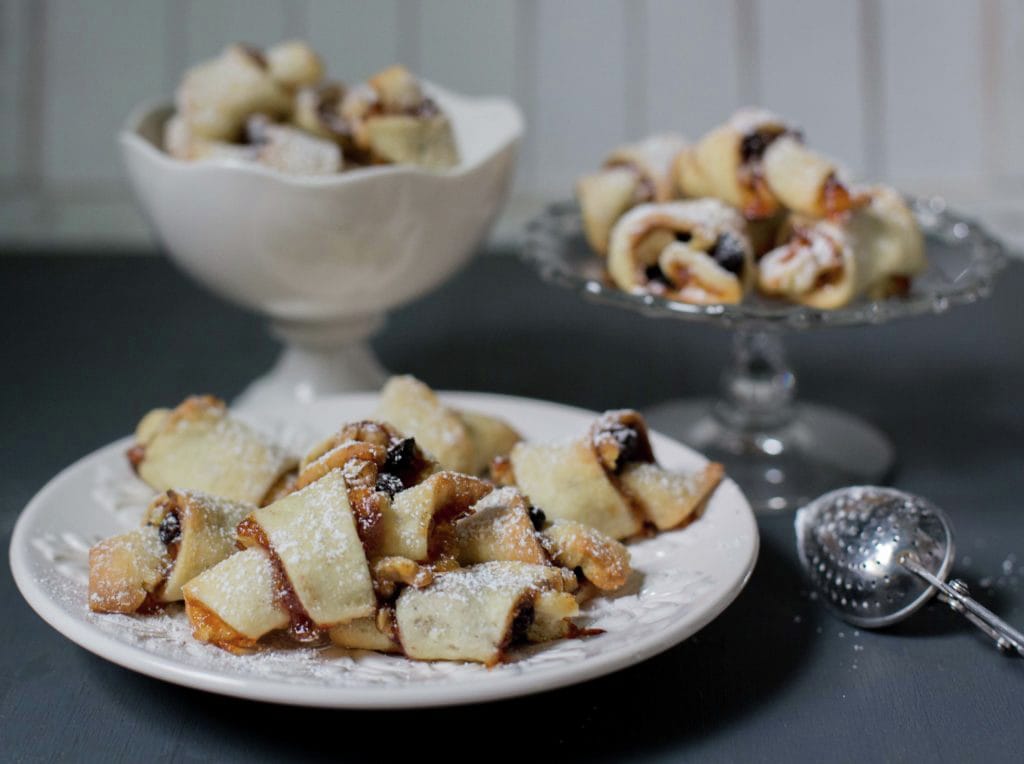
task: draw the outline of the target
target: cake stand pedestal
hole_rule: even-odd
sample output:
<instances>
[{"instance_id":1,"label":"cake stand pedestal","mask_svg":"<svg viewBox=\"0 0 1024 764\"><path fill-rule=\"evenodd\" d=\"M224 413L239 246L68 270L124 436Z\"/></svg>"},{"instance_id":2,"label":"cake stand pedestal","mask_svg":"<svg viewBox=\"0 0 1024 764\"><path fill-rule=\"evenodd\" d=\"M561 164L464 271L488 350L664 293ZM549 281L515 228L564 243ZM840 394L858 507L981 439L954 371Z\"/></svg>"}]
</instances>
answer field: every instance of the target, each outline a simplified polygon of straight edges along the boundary
<instances>
[{"instance_id":1,"label":"cake stand pedestal","mask_svg":"<svg viewBox=\"0 0 1024 764\"><path fill-rule=\"evenodd\" d=\"M649 408L646 412L651 426L688 444L712 460L724 463L727 473L741 485L752 505L765 510L782 510L798 507L837 485L880 483L893 466L893 447L884 434L870 424L834 408L795 401L796 378L786 361L779 332L741 329L734 333L732 363L722 374L719 398L675 401Z\"/></svg>"}]
</instances>

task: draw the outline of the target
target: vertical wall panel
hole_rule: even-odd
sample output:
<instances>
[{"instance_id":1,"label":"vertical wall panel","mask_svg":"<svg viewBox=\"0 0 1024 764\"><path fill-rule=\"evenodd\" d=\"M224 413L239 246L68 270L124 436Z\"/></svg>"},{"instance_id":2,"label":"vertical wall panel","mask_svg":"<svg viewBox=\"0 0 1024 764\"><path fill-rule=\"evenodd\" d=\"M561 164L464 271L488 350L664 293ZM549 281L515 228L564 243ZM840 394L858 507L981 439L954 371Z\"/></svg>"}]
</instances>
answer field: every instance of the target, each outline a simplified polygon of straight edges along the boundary
<instances>
[{"instance_id":1,"label":"vertical wall panel","mask_svg":"<svg viewBox=\"0 0 1024 764\"><path fill-rule=\"evenodd\" d=\"M132 108L141 101L162 94L164 79L164 45L163 10L161 0L95 0L86 4L68 0L51 0L47 4L44 35L46 44L45 107L42 129L45 179L52 183L100 181L118 181L122 175L116 149L116 133Z\"/></svg>"},{"instance_id":2,"label":"vertical wall panel","mask_svg":"<svg viewBox=\"0 0 1024 764\"><path fill-rule=\"evenodd\" d=\"M756 101L802 123L810 141L867 177L887 178L922 192L939 192L991 211L995 199L1005 220L1020 220L1024 196L1024 3L1018 0L88 0L0 0L0 238L73 242L76 236L138 240L114 138L132 105L171 92L186 65L210 56L234 39L266 44L288 37L306 37L323 54L333 74L352 83L397 60L443 85L472 94L508 93L522 106L527 125L510 220L534 210L537 198L570 195L574 179L618 143L656 129L675 129L695 138L745 102Z\"/></svg>"},{"instance_id":3,"label":"vertical wall panel","mask_svg":"<svg viewBox=\"0 0 1024 764\"><path fill-rule=\"evenodd\" d=\"M895 178L955 178L976 175L983 166L983 121L980 40L980 4L955 0L904 0L882 3L883 70L885 81L884 111L887 146L888 173Z\"/></svg>"},{"instance_id":4,"label":"vertical wall panel","mask_svg":"<svg viewBox=\"0 0 1024 764\"><path fill-rule=\"evenodd\" d=\"M864 172L864 126L861 117L861 62L857 4L848 0L816 0L810 3L799 0L759 0L757 7L760 37L760 64L757 68L759 93L764 106L794 120L802 126L811 145L834 156L856 173Z\"/></svg>"},{"instance_id":5,"label":"vertical wall panel","mask_svg":"<svg viewBox=\"0 0 1024 764\"><path fill-rule=\"evenodd\" d=\"M596 165L610 148L626 139L624 23L627 3L617 0L543 0L538 7L537 40L537 108L529 138L535 145L538 166L536 170L538 189L543 193L565 196L571 193L573 180L581 172Z\"/></svg>"},{"instance_id":6,"label":"vertical wall panel","mask_svg":"<svg viewBox=\"0 0 1024 764\"><path fill-rule=\"evenodd\" d=\"M721 121L740 104L736 16L734 3L710 0L682 3L671 0L649 0L646 9L646 61L648 126L651 131L672 129L681 131L693 140Z\"/></svg>"},{"instance_id":7,"label":"vertical wall panel","mask_svg":"<svg viewBox=\"0 0 1024 764\"><path fill-rule=\"evenodd\" d=\"M989 150L987 160L988 167L995 176L1003 180L1016 177L1018 191L1024 188L1024 145L1024 4L1017 0L987 0L988 24L982 43L992 63L987 73L993 80L986 82L987 113L992 122L990 126L993 134L987 144Z\"/></svg>"},{"instance_id":8,"label":"vertical wall panel","mask_svg":"<svg viewBox=\"0 0 1024 764\"><path fill-rule=\"evenodd\" d=\"M516 10L514 0L476 0L470 3L459 0L425 0L419 3L419 26L418 33L419 69L423 76L456 90L473 95L512 95L515 88Z\"/></svg>"},{"instance_id":9,"label":"vertical wall panel","mask_svg":"<svg viewBox=\"0 0 1024 764\"><path fill-rule=\"evenodd\" d=\"M23 110L27 105L25 98L26 88L30 87L29 75L31 38L28 0L5 0L0 6L0 179L7 181L23 175L25 171L21 151L27 139L22 129L24 122Z\"/></svg>"},{"instance_id":10,"label":"vertical wall panel","mask_svg":"<svg viewBox=\"0 0 1024 764\"><path fill-rule=\"evenodd\" d=\"M186 27L188 55L186 61L190 64L215 56L229 42L243 42L261 46L277 42L289 35L290 29L286 3L281 0L191 0L187 4L187 16Z\"/></svg>"},{"instance_id":11,"label":"vertical wall panel","mask_svg":"<svg viewBox=\"0 0 1024 764\"><path fill-rule=\"evenodd\" d=\"M331 75L348 83L358 82L382 68L396 62L412 64L398 49L399 3L395 0L375 0L368 2L361 0L310 0L306 11L307 37L315 49L323 55Z\"/></svg>"}]
</instances>

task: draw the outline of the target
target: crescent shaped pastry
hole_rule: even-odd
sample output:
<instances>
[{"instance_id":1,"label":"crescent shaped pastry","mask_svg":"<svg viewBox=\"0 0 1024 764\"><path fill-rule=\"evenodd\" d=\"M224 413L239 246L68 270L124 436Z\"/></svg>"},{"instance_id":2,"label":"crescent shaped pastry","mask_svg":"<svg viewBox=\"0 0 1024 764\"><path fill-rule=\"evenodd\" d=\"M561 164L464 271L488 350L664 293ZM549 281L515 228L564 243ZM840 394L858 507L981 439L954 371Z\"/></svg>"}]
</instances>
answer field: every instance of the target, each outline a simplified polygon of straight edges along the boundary
<instances>
[{"instance_id":1,"label":"crescent shaped pastry","mask_svg":"<svg viewBox=\"0 0 1024 764\"><path fill-rule=\"evenodd\" d=\"M341 453L336 450L340 447L364 454L363 458L378 462L382 467L386 462L392 462L393 469L401 466L411 474L404 476L413 480L417 471L430 468L426 457L412 438L407 438L389 423L373 420L363 420L343 424L338 431L314 446L299 462L299 483L311 482L324 474L329 469L342 466L338 461ZM324 470L309 480L309 470ZM318 462L324 463L320 468L313 465ZM388 451L394 452L388 457Z\"/></svg>"},{"instance_id":2,"label":"crescent shaped pastry","mask_svg":"<svg viewBox=\"0 0 1024 764\"><path fill-rule=\"evenodd\" d=\"M375 416L389 423L402 432L415 437L418 443L446 469L469 474L482 474L495 457L506 455L521 436L503 420L481 414L456 410L445 406L433 390L413 376L392 376L383 387Z\"/></svg>"},{"instance_id":3,"label":"crescent shaped pastry","mask_svg":"<svg viewBox=\"0 0 1024 764\"><path fill-rule=\"evenodd\" d=\"M586 630L578 628L571 619L579 614L579 603L578 596L565 591L553 589L539 592L533 599L533 618L526 630L526 640L531 643L541 643L559 639L598 634L601 630Z\"/></svg>"},{"instance_id":4,"label":"crescent shaped pastry","mask_svg":"<svg viewBox=\"0 0 1024 764\"><path fill-rule=\"evenodd\" d=\"M335 142L321 138L291 126L274 124L264 115L254 115L247 121L246 130L249 143L252 147L255 160L264 165L281 171L309 175L320 175L340 172L344 168L341 150Z\"/></svg>"},{"instance_id":5,"label":"crescent shaped pastry","mask_svg":"<svg viewBox=\"0 0 1024 764\"><path fill-rule=\"evenodd\" d=\"M224 498L258 504L272 499L288 480L297 462L292 456L246 425L230 416L223 402L210 396L195 396L187 399L174 410L157 409L148 413L140 422L136 430L136 444L128 451L128 457L140 478L156 491L164 491L171 488L200 491Z\"/></svg>"},{"instance_id":6,"label":"crescent shaped pastry","mask_svg":"<svg viewBox=\"0 0 1024 764\"><path fill-rule=\"evenodd\" d=\"M293 89L317 84L324 75L324 67L320 58L307 43L297 40L292 40L279 43L269 48L265 55L266 65L271 77L282 86Z\"/></svg>"},{"instance_id":7,"label":"crescent shaped pastry","mask_svg":"<svg viewBox=\"0 0 1024 764\"><path fill-rule=\"evenodd\" d=\"M417 562L433 562L444 556L454 556L454 524L461 517L469 513L472 506L494 489L490 483L470 476L448 471L443 471L432 475L416 486L396 493L388 506L384 507L378 552L382 555L404 557Z\"/></svg>"},{"instance_id":8,"label":"crescent shaped pastry","mask_svg":"<svg viewBox=\"0 0 1024 764\"><path fill-rule=\"evenodd\" d=\"M349 500L344 475L336 469L314 483L268 506L255 510L237 528L239 543L245 547L260 546L268 550L275 563L279 566L280 586L287 589L285 596L293 621L293 628L300 632L320 630L373 614L376 610L376 600L367 559Z\"/></svg>"},{"instance_id":9,"label":"crescent shaped pastry","mask_svg":"<svg viewBox=\"0 0 1024 764\"><path fill-rule=\"evenodd\" d=\"M541 532L545 546L556 564L569 569L580 568L584 578L601 590L611 591L621 588L627 581L631 573L630 554L624 545L593 528L578 522L567 520L555 520Z\"/></svg>"},{"instance_id":10,"label":"crescent shaped pastry","mask_svg":"<svg viewBox=\"0 0 1024 764\"><path fill-rule=\"evenodd\" d=\"M724 477L724 467L719 463L710 462L695 473L683 474L669 472L654 464L636 463L627 465L619 474L619 483L623 491L627 494L649 522L658 530L666 530L678 527L690 520L704 505L707 498Z\"/></svg>"},{"instance_id":11,"label":"crescent shaped pastry","mask_svg":"<svg viewBox=\"0 0 1024 764\"><path fill-rule=\"evenodd\" d=\"M643 417L633 410L608 411L596 421L585 439L546 444L522 443L517 445L506 464L498 463L504 482L512 482L554 521L571 521L593 528L614 540L638 535L647 524L662 531L682 524L705 502L723 475L721 465L712 463L695 475L686 476L664 470L656 463ZM549 545L549 550L556 556L567 551Z\"/></svg>"},{"instance_id":12,"label":"crescent shaped pastry","mask_svg":"<svg viewBox=\"0 0 1024 764\"><path fill-rule=\"evenodd\" d=\"M366 420L344 425L338 432L312 449L302 461L300 472L295 482L295 488L300 489L318 480L331 471L340 470L347 486L349 502L356 517L359 533L368 554L375 555L381 554L385 515L391 512L391 501L396 494L414 486L438 470L438 465L427 457L412 438L404 437L388 424Z\"/></svg>"},{"instance_id":13,"label":"crescent shaped pastry","mask_svg":"<svg viewBox=\"0 0 1024 764\"><path fill-rule=\"evenodd\" d=\"M451 123L434 102L424 94L418 80L404 67L396 65L377 73L366 84L350 90L345 96L340 107L342 116L349 125L355 148L364 153L368 162L413 164L433 169L444 169L457 165L459 158Z\"/></svg>"},{"instance_id":14,"label":"crescent shaped pastry","mask_svg":"<svg viewBox=\"0 0 1024 764\"><path fill-rule=\"evenodd\" d=\"M734 114L727 122L711 131L680 157L677 163L677 179L683 194L689 197L715 197L740 210L745 217L754 219L773 216L780 205L764 179L761 163L764 152L772 142L782 135L793 132L792 128L775 115L759 109L742 109Z\"/></svg>"},{"instance_id":15,"label":"crescent shaped pastry","mask_svg":"<svg viewBox=\"0 0 1024 764\"><path fill-rule=\"evenodd\" d=\"M600 171L581 177L577 184L577 197L580 205L585 234L591 247L602 256L607 254L610 232L616 221L629 209L641 203L670 201L676 195L673 169L678 157L688 144L681 135L666 133L651 136L637 143L620 147L609 155Z\"/></svg>"},{"instance_id":16,"label":"crescent shaped pastry","mask_svg":"<svg viewBox=\"0 0 1024 764\"><path fill-rule=\"evenodd\" d=\"M786 134L772 141L764 153L762 162L763 176L774 195L785 207L799 214L812 217L834 216L867 202L866 198L853 195L847 185L840 180L839 170L833 161L805 147L795 134Z\"/></svg>"},{"instance_id":17,"label":"crescent shaped pastry","mask_svg":"<svg viewBox=\"0 0 1024 764\"><path fill-rule=\"evenodd\" d=\"M742 217L733 209L714 199L639 205L632 209L617 222L612 232L608 263L609 272L615 284L625 291L652 293L673 300L696 304L720 304L737 303L752 286L756 278L753 250L746 236Z\"/></svg>"},{"instance_id":18,"label":"crescent shaped pastry","mask_svg":"<svg viewBox=\"0 0 1024 764\"><path fill-rule=\"evenodd\" d=\"M549 556L542 543L533 518L543 519L543 515L531 514L529 501L515 488L505 487L492 491L473 506L471 514L459 520L455 526L458 562L464 566L491 561L517 561L536 564L550 564Z\"/></svg>"},{"instance_id":19,"label":"crescent shaped pastry","mask_svg":"<svg viewBox=\"0 0 1024 764\"><path fill-rule=\"evenodd\" d=\"M288 88L274 78L267 59L259 50L241 45L230 45L218 57L192 68L185 75L175 97L177 113L188 126L193 135L202 139L231 142L239 140L245 121L253 113L261 113L274 117L287 116L291 110L291 98Z\"/></svg>"},{"instance_id":20,"label":"crescent shaped pastry","mask_svg":"<svg viewBox=\"0 0 1024 764\"><path fill-rule=\"evenodd\" d=\"M683 136L673 133L658 133L650 136L636 143L624 145L611 152L604 163L607 168L622 167L632 169L650 189L650 197L652 201L668 201L676 197L676 184L673 175L673 167L680 153L686 149L688 144Z\"/></svg>"},{"instance_id":21,"label":"crescent shaped pastry","mask_svg":"<svg viewBox=\"0 0 1024 764\"><path fill-rule=\"evenodd\" d=\"M338 82L328 82L315 87L305 87L298 91L295 97L295 108L292 117L294 123L302 129L316 136L337 143L347 156L356 153L351 128L341 112L341 105L346 92L345 86Z\"/></svg>"},{"instance_id":22,"label":"crescent shaped pastry","mask_svg":"<svg viewBox=\"0 0 1024 764\"><path fill-rule=\"evenodd\" d=\"M577 571L586 580L603 590L616 590L625 583L631 573L629 553L622 544L594 528L571 521L557 519L549 523L543 510L532 506L525 496L513 487L505 487L493 491L474 505L471 514L455 523L458 548L458 560L461 565L470 565L493 561L515 561L534 564L554 564Z\"/></svg>"},{"instance_id":23,"label":"crescent shaped pastry","mask_svg":"<svg viewBox=\"0 0 1024 764\"><path fill-rule=\"evenodd\" d=\"M198 492L168 490L153 501L146 510L143 528L102 541L90 549L90 608L97 612L151 612L168 603L182 600L182 585L235 552L235 526L256 507L250 504L222 499Z\"/></svg>"},{"instance_id":24,"label":"crescent shaped pastry","mask_svg":"<svg viewBox=\"0 0 1024 764\"><path fill-rule=\"evenodd\" d=\"M253 648L261 637L271 632L286 628L291 622L290 612L281 600L275 563L266 549L256 546L235 554L193 579L183 587L186 611L195 639L213 644L234 653L243 653Z\"/></svg>"},{"instance_id":25,"label":"crescent shaped pastry","mask_svg":"<svg viewBox=\"0 0 1024 764\"><path fill-rule=\"evenodd\" d=\"M759 287L765 294L782 296L801 304L820 309L835 309L845 306L861 295L877 298L904 291L909 287L909 279L926 267L923 239L915 218L899 194L890 188L877 186L865 190L868 204L834 220L815 220L793 215L787 227L788 238L782 245L765 255L759 263Z\"/></svg>"},{"instance_id":26,"label":"crescent shaped pastry","mask_svg":"<svg viewBox=\"0 0 1024 764\"><path fill-rule=\"evenodd\" d=\"M89 588L88 601L90 609L95 612L118 613L151 612L159 607L152 596L161 586L172 561L156 527L146 526L102 541L91 547L89 554Z\"/></svg>"},{"instance_id":27,"label":"crescent shaped pastry","mask_svg":"<svg viewBox=\"0 0 1024 764\"><path fill-rule=\"evenodd\" d=\"M490 562L438 575L430 586L422 589L406 588L398 598L395 607L397 629L403 650L409 657L421 660L453 660L474 661L493 666L501 661L508 647L516 642L528 640L539 607L545 616L533 637L545 639L568 635L571 626L566 619L579 612L572 593L575 588L575 579L570 572L556 567L515 562ZM560 611L566 614L561 619L552 616ZM542 592L550 595L542 599Z\"/></svg>"},{"instance_id":28,"label":"crescent shaped pastry","mask_svg":"<svg viewBox=\"0 0 1024 764\"><path fill-rule=\"evenodd\" d=\"M164 128L163 147L172 156L181 160L192 161L207 159L228 159L247 162L255 160L255 149L251 146L204 138L196 135L186 121L180 115L175 115L167 121Z\"/></svg>"},{"instance_id":29,"label":"crescent shaped pastry","mask_svg":"<svg viewBox=\"0 0 1024 764\"><path fill-rule=\"evenodd\" d=\"M588 437L582 439L548 444L520 443L513 450L509 461L516 485L533 503L542 508L548 517L578 521L616 539L637 535L643 529L643 520L613 481L614 474L628 462L653 460L645 424L637 412L623 411L607 413L597 421Z\"/></svg>"},{"instance_id":30,"label":"crescent shaped pastry","mask_svg":"<svg viewBox=\"0 0 1024 764\"><path fill-rule=\"evenodd\" d=\"M551 517L575 520L594 527L614 538L624 538L636 535L643 529L642 519L634 513L628 499L619 492L611 481L598 460L591 444L585 441L571 441L562 443L538 444L518 444L511 454L510 463L515 476L516 485Z\"/></svg>"},{"instance_id":31,"label":"crescent shaped pastry","mask_svg":"<svg viewBox=\"0 0 1024 764\"><path fill-rule=\"evenodd\" d=\"M159 598L165 602L182 600L182 586L198 574L215 565L236 551L235 527L255 508L252 504L223 499L198 492L169 490L150 504L145 516L145 522L159 530L161 540L167 547L173 561Z\"/></svg>"}]
</instances>

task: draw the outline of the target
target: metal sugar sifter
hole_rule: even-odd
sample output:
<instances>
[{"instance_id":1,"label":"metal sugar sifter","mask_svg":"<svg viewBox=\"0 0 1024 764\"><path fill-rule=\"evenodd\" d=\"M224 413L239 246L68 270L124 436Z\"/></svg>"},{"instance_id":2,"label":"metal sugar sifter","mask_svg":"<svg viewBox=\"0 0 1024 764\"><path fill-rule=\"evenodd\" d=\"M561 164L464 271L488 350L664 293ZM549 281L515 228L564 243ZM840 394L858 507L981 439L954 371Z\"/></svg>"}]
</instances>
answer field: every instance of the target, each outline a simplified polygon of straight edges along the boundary
<instances>
[{"instance_id":1,"label":"metal sugar sifter","mask_svg":"<svg viewBox=\"0 0 1024 764\"><path fill-rule=\"evenodd\" d=\"M825 603L849 623L869 629L891 625L911 615L935 595L992 638L1001 650L1024 655L1024 636L970 597L967 585L958 579L946 582L954 560L953 530L941 510L922 498L890 488L863 486L839 489L823 495L797 512L795 519L798 552L802 566L824 598Z\"/></svg>"}]
</instances>

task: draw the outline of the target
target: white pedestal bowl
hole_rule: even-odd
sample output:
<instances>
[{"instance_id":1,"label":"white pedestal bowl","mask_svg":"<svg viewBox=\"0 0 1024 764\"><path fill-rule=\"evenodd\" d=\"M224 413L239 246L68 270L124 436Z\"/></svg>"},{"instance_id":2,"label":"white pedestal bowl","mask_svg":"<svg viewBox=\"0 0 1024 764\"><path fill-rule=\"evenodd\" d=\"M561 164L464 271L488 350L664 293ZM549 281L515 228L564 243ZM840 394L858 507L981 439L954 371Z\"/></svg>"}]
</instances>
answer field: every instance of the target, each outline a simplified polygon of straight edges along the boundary
<instances>
[{"instance_id":1,"label":"white pedestal bowl","mask_svg":"<svg viewBox=\"0 0 1024 764\"><path fill-rule=\"evenodd\" d=\"M409 166L381 166L327 176L296 176L238 160L182 162L162 151L163 125L173 111L168 104L143 106L133 113L119 137L122 154L135 193L166 251L184 271L222 297L268 316L273 333L287 345L273 370L252 383L234 403L241 408L260 409L341 392L376 389L385 372L365 342L382 324L387 311L436 287L466 263L489 230L506 197L524 124L515 104L505 99L469 99L428 84L427 90L451 119L461 157L459 166L440 173Z\"/></svg>"}]
</instances>

